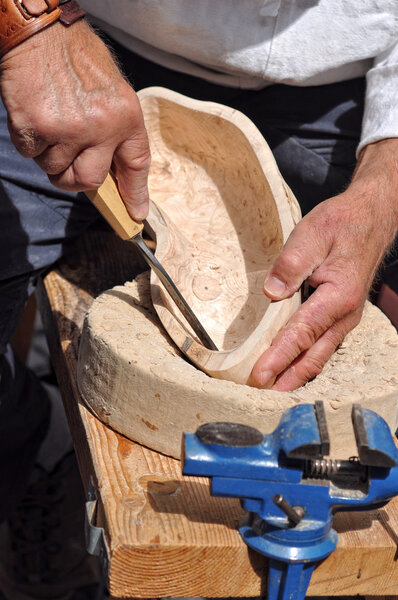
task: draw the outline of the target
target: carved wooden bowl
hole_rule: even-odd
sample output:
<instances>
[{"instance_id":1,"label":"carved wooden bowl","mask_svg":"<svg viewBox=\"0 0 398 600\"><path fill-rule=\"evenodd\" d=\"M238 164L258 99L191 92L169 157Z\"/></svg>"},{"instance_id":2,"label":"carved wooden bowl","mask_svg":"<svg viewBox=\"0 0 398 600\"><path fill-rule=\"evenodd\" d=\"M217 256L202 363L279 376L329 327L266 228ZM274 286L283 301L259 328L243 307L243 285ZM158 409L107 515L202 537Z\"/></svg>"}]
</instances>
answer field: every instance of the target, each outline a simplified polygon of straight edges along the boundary
<instances>
[{"instance_id":1,"label":"carved wooden bowl","mask_svg":"<svg viewBox=\"0 0 398 600\"><path fill-rule=\"evenodd\" d=\"M257 129L249 119L234 109L214 103L196 101L162 88L149 88L139 93L150 141L152 160L149 182L150 196L160 210L162 217L152 208L148 221L156 235L157 244L156 255L177 285L220 351L208 351L198 340L153 273L151 277L153 304L164 326L179 348L201 369L215 377L247 383L254 363L269 345L276 333L298 306L300 301L299 293L286 300L272 304L262 291L265 275L301 215L298 204L280 174L270 149Z\"/></svg>"}]
</instances>

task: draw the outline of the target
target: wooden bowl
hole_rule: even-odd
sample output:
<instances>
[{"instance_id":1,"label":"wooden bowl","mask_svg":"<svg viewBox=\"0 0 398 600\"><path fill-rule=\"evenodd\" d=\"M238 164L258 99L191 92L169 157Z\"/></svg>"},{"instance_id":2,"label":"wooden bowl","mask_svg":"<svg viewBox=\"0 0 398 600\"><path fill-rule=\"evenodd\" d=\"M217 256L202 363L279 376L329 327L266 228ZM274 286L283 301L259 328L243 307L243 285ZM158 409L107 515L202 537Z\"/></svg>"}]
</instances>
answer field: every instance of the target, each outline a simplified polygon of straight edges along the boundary
<instances>
[{"instance_id":1,"label":"wooden bowl","mask_svg":"<svg viewBox=\"0 0 398 600\"><path fill-rule=\"evenodd\" d=\"M272 304L263 292L263 284L267 271L301 216L298 204L279 172L271 151L258 130L248 118L234 109L214 103L197 101L162 88L149 88L139 92L151 148L152 162L149 180L150 195L155 204L148 219L157 241L156 256L169 273L218 348L218 352L209 350L202 345L163 288L155 274L151 275L153 304L164 326L173 340L192 362L212 376L241 383L250 383L250 372L256 360L270 344L277 332L299 306L300 294Z\"/></svg>"}]
</instances>

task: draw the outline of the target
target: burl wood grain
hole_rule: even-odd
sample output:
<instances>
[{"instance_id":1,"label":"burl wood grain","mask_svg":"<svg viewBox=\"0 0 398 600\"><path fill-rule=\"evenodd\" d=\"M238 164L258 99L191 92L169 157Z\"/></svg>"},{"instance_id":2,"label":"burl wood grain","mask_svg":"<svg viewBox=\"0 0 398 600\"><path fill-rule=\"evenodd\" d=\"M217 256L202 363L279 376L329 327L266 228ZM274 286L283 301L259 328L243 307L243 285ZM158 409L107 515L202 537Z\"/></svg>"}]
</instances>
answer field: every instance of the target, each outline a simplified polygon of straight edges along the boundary
<instances>
[{"instance_id":1,"label":"burl wood grain","mask_svg":"<svg viewBox=\"0 0 398 600\"><path fill-rule=\"evenodd\" d=\"M160 319L179 348L198 366L213 376L247 384L253 363L270 344L275 334L301 302L298 293L291 298L271 305L263 290L265 275L299 218L299 209L297 203L281 177L271 152L258 130L245 115L226 106L208 102L200 102L161 88L149 88L139 92L151 148L152 161L149 179L150 196L160 210L160 216L154 206L147 220L156 235L157 244L156 255L171 276L221 352L212 352L203 347L161 286L155 274L152 275L152 298Z\"/></svg>"}]
</instances>

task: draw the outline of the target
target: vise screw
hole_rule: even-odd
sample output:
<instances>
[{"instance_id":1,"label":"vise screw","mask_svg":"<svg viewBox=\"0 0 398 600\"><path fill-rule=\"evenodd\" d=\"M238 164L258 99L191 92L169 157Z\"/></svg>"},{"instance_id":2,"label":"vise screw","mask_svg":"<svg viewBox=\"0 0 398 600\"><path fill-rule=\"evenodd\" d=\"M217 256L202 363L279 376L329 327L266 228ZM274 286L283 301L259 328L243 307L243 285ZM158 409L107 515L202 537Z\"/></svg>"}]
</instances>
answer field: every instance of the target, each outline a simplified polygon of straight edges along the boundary
<instances>
[{"instance_id":1,"label":"vise screw","mask_svg":"<svg viewBox=\"0 0 398 600\"><path fill-rule=\"evenodd\" d=\"M240 534L248 546L269 558L268 600L304 600L313 570L317 562L327 557L337 546L337 534L332 527L333 514L338 510L361 509L383 505L398 493L398 452L388 426L378 414L355 403L352 408L352 420L359 457L342 460L329 460L330 443L323 402L294 406L285 412L275 430L267 435L252 427L233 423L208 423L199 427L195 434L185 432L183 442L183 474L211 477L211 495L239 498L243 507L247 512L239 527Z\"/></svg>"}]
</instances>

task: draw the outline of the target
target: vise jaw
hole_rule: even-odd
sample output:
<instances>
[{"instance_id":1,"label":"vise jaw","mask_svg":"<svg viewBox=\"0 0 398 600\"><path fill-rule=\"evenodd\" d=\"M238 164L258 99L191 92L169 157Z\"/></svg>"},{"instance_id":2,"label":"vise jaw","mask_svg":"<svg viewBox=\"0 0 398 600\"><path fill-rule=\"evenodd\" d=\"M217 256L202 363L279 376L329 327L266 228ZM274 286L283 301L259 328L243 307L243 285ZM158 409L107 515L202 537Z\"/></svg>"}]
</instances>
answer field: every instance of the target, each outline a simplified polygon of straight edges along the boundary
<instances>
[{"instance_id":1,"label":"vise jaw","mask_svg":"<svg viewBox=\"0 0 398 600\"><path fill-rule=\"evenodd\" d=\"M398 452L387 424L378 414L355 403L352 408L352 422L359 456L340 460L329 459L330 447L328 430L323 403L296 405L284 413L277 427L272 433L264 434L252 427L234 423L210 423L200 426L195 434L185 432L183 442L183 474L211 477L211 494L217 496L238 497L247 513L239 528L244 541L252 548L270 558L268 600L303 600L315 565L333 551L337 543L337 535L332 526L332 516L337 510L360 509L366 506L384 503L398 493Z\"/></svg>"}]
</instances>

